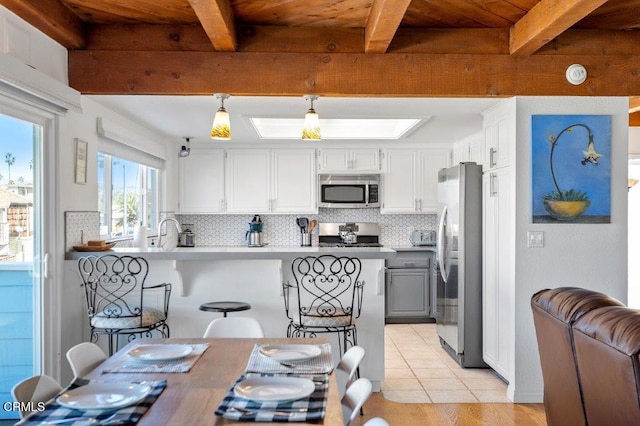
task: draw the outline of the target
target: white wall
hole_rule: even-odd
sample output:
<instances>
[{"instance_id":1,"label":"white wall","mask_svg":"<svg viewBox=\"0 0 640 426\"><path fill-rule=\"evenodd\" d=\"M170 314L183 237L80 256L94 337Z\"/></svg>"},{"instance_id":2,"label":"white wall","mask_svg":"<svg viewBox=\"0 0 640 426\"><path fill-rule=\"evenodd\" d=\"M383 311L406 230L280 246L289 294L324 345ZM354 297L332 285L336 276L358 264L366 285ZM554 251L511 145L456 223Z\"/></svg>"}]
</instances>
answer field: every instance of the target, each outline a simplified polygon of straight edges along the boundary
<instances>
[{"instance_id":1,"label":"white wall","mask_svg":"<svg viewBox=\"0 0 640 426\"><path fill-rule=\"evenodd\" d=\"M59 194L57 214L57 254L56 260L61 271L60 300L60 320L61 324L60 347L62 355L70 347L89 338L83 328L87 320L84 310L84 296L75 262L64 262L64 211L98 211L97 158L99 136L96 123L98 117L108 118L116 122L141 138L157 142L166 146L169 145L165 138L107 109L86 97L82 97L82 113L71 113L59 119L59 150L58 154ZM74 141L76 137L88 142L88 164L87 183L83 185L74 183ZM61 362L61 379L64 384L73 377L63 355ZM169 161L167 175L173 176L172 165ZM165 205L161 210L167 210ZM173 152L167 148L166 152Z\"/></svg>"},{"instance_id":2,"label":"white wall","mask_svg":"<svg viewBox=\"0 0 640 426\"><path fill-rule=\"evenodd\" d=\"M640 184L637 184L628 191L628 257L629 261L628 270L628 306L636 309L640 309L640 262L635 261L640 257L640 213ZM628 177L636 179L640 181L640 127L629 127L629 166Z\"/></svg>"},{"instance_id":3,"label":"white wall","mask_svg":"<svg viewBox=\"0 0 640 426\"><path fill-rule=\"evenodd\" d=\"M627 300L627 185L628 117L628 101L627 97L613 98L575 97L523 97L517 99L516 208L515 340L515 363L513 378L515 382L515 402L541 402L543 386L530 302L531 296L540 289L564 286L576 286L603 292L624 302ZM611 224L531 224L531 116L535 114L603 114L612 116L611 155L612 170L611 183ZM527 248L526 231L544 231L544 248Z\"/></svg>"}]
</instances>

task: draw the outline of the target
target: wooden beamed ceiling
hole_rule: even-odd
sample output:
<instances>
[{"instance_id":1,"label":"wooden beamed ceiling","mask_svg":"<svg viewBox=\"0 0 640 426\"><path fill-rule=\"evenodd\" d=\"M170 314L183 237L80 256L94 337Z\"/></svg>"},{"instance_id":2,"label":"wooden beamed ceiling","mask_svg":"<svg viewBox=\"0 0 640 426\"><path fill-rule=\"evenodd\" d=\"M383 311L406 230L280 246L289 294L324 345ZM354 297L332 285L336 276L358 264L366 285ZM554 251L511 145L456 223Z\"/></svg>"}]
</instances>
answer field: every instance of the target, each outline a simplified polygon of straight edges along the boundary
<instances>
[{"instance_id":1,"label":"wooden beamed ceiling","mask_svg":"<svg viewBox=\"0 0 640 426\"><path fill-rule=\"evenodd\" d=\"M327 96L352 96L501 97L521 95L640 96L640 0L497 0L489 2L478 0L353 0L340 2L321 0L0 0L6 7L69 49L69 85L86 94L156 94L197 95L221 92L239 95L301 95L309 92ZM578 62L587 68L587 81L576 87L565 80L566 67ZM640 109L633 97L629 108Z\"/></svg>"}]
</instances>

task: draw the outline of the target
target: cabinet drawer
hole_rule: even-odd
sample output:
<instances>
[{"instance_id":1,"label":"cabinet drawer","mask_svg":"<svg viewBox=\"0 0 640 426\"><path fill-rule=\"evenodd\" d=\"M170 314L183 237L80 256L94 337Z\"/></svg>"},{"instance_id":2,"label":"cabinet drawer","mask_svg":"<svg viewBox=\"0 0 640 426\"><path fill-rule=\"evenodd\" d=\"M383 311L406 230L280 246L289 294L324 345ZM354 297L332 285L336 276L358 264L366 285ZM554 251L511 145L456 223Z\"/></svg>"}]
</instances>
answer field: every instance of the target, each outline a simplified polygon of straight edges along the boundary
<instances>
[{"instance_id":1,"label":"cabinet drawer","mask_svg":"<svg viewBox=\"0 0 640 426\"><path fill-rule=\"evenodd\" d=\"M415 252L398 252L395 258L387 259L385 263L386 268L416 268L427 269L431 266L430 263L431 257L430 252L424 251L417 251Z\"/></svg>"}]
</instances>

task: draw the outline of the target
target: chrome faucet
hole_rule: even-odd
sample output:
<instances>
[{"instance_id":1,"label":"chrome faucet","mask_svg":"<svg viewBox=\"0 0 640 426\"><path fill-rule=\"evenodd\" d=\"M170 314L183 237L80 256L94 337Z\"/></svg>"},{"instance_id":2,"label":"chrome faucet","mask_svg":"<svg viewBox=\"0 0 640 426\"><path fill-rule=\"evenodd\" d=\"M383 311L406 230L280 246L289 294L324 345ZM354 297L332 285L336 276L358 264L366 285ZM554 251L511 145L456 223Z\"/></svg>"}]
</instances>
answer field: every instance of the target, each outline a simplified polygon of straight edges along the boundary
<instances>
[{"instance_id":1,"label":"chrome faucet","mask_svg":"<svg viewBox=\"0 0 640 426\"><path fill-rule=\"evenodd\" d=\"M182 230L180 223L174 218L165 218L160 221L158 225L158 232L157 230L158 238L158 242L157 244L158 248L163 248L162 238L161 229L163 224L168 221L174 222L179 233L183 231Z\"/></svg>"}]
</instances>

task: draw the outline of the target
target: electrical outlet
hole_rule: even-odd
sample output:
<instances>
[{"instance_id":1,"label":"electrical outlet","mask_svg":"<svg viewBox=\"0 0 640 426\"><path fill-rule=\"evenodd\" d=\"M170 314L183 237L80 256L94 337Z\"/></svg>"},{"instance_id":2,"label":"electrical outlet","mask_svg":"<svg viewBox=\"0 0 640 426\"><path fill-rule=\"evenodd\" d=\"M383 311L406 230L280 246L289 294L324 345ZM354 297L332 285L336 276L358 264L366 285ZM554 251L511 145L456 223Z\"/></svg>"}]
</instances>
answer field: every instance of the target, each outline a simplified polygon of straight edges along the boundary
<instances>
[{"instance_id":1,"label":"electrical outlet","mask_svg":"<svg viewBox=\"0 0 640 426\"><path fill-rule=\"evenodd\" d=\"M544 247L544 232L542 231L528 231L527 234L527 240L528 248L540 248Z\"/></svg>"}]
</instances>

